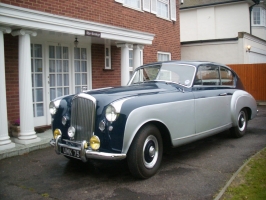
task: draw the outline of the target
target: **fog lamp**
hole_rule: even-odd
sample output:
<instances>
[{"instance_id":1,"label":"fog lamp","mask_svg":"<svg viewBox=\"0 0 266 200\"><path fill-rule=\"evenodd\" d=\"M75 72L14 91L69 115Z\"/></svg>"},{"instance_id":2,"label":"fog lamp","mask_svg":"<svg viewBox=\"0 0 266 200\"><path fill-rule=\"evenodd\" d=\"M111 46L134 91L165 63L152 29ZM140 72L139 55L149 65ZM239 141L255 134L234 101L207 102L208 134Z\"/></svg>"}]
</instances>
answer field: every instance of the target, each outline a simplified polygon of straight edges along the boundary
<instances>
[{"instance_id":1,"label":"fog lamp","mask_svg":"<svg viewBox=\"0 0 266 200\"><path fill-rule=\"evenodd\" d=\"M62 135L62 134L60 129L55 129L53 135L54 135L54 139L55 139L59 136Z\"/></svg>"},{"instance_id":2,"label":"fog lamp","mask_svg":"<svg viewBox=\"0 0 266 200\"><path fill-rule=\"evenodd\" d=\"M90 142L90 147L94 150L98 150L100 147L100 138L99 140L98 136L95 136L95 135L91 137Z\"/></svg>"}]
</instances>

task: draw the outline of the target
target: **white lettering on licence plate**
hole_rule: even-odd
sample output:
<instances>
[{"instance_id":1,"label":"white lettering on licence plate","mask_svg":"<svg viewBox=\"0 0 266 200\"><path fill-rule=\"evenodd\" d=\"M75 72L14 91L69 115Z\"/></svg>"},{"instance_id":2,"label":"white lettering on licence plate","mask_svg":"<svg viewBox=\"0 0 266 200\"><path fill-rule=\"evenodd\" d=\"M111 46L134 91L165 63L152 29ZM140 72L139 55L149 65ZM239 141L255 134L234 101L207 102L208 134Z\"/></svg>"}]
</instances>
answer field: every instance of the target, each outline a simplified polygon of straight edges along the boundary
<instances>
[{"instance_id":1,"label":"white lettering on licence plate","mask_svg":"<svg viewBox=\"0 0 266 200\"><path fill-rule=\"evenodd\" d=\"M62 153L69 156L73 157L80 158L80 151L76 150L63 147L62 148Z\"/></svg>"}]
</instances>

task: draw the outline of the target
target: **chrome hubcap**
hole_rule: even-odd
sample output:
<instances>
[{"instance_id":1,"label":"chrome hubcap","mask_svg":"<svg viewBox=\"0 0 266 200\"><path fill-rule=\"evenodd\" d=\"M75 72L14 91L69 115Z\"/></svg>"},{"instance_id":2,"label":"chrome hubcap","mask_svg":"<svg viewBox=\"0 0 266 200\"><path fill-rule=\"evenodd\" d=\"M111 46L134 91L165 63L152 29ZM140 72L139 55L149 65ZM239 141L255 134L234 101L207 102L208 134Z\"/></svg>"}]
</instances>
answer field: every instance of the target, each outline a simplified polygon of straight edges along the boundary
<instances>
[{"instance_id":1,"label":"chrome hubcap","mask_svg":"<svg viewBox=\"0 0 266 200\"><path fill-rule=\"evenodd\" d=\"M246 116L244 111L242 111L239 113L238 120L238 126L240 131L244 131L244 130L246 126Z\"/></svg>"},{"instance_id":2,"label":"chrome hubcap","mask_svg":"<svg viewBox=\"0 0 266 200\"><path fill-rule=\"evenodd\" d=\"M146 139L143 146L143 162L146 168L153 168L156 163L158 159L158 155L159 149L157 138L152 135L151 135L146 138Z\"/></svg>"}]
</instances>

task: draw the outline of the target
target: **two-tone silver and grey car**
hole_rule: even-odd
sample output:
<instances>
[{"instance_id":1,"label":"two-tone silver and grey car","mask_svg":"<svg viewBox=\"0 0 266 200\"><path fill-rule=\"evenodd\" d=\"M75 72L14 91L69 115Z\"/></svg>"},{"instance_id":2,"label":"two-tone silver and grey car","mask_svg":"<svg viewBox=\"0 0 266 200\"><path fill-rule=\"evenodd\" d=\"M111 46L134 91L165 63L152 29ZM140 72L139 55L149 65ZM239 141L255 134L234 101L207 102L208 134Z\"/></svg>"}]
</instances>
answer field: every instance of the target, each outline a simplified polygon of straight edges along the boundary
<instances>
[{"instance_id":1,"label":"two-tone silver and grey car","mask_svg":"<svg viewBox=\"0 0 266 200\"><path fill-rule=\"evenodd\" d=\"M50 110L52 117L53 138L50 143L58 154L62 154L69 158L79 159L85 162L90 159L116 160L127 159L129 168L134 176L142 178L152 177L158 170L162 159L163 151L169 148L176 147L229 129L233 137L242 137L246 132L248 121L254 118L257 112L256 102L250 94L245 91L240 79L234 71L225 65L209 62L195 62L169 61L149 64L137 68L127 86L93 90L74 95L66 96L53 100L50 104Z\"/></svg>"}]
</instances>

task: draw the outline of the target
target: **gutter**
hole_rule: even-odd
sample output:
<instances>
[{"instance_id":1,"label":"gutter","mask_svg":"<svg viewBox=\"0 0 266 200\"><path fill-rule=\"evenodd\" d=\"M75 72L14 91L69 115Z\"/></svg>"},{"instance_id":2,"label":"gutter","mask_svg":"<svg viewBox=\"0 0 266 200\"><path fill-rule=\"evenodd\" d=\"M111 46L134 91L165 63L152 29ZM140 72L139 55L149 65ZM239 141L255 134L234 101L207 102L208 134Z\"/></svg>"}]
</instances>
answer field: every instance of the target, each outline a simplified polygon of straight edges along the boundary
<instances>
[{"instance_id":1,"label":"gutter","mask_svg":"<svg viewBox=\"0 0 266 200\"><path fill-rule=\"evenodd\" d=\"M233 38L217 39L203 40L189 41L185 42L181 42L181 45L194 44L210 43L213 42L224 42L233 41L237 41L239 37L235 37L237 38Z\"/></svg>"}]
</instances>

